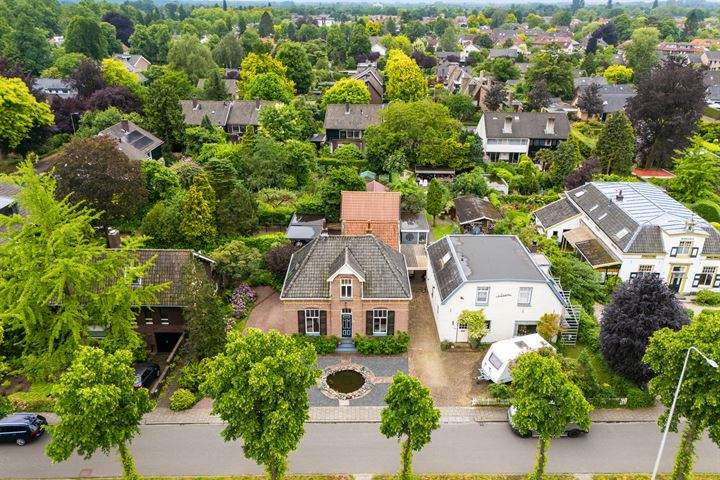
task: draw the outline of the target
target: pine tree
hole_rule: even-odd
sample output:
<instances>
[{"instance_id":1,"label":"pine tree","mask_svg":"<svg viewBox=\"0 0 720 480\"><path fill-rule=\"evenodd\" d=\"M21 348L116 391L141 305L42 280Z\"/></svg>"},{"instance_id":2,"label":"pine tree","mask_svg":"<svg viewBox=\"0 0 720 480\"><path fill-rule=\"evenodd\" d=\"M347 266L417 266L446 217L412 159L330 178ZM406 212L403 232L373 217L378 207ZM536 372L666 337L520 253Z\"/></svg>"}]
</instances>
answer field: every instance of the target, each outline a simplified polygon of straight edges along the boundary
<instances>
[{"instance_id":1,"label":"pine tree","mask_svg":"<svg viewBox=\"0 0 720 480\"><path fill-rule=\"evenodd\" d=\"M257 203L253 194L239 182L235 182L235 187L225 196L218 202L216 215L219 234L228 235L252 235L258 230L258 221L256 213L257 209Z\"/></svg>"},{"instance_id":2,"label":"pine tree","mask_svg":"<svg viewBox=\"0 0 720 480\"><path fill-rule=\"evenodd\" d=\"M201 359L211 357L221 353L225 345L226 339L225 325L226 325L224 309L215 295L215 286L205 273L204 268L195 261L191 261L187 266L183 275L184 290L186 294L184 300L186 307L183 315L187 322L189 333L189 338L195 352Z\"/></svg>"},{"instance_id":3,"label":"pine tree","mask_svg":"<svg viewBox=\"0 0 720 480\"><path fill-rule=\"evenodd\" d=\"M266 10L262 15L259 23L258 32L260 37L264 38L271 37L274 31L273 25L273 21L271 16Z\"/></svg>"},{"instance_id":4,"label":"pine tree","mask_svg":"<svg viewBox=\"0 0 720 480\"><path fill-rule=\"evenodd\" d=\"M433 225L435 225L436 216L443 211L444 203L444 190L439 181L433 178L429 184L427 198L427 213L433 216Z\"/></svg>"},{"instance_id":5,"label":"pine tree","mask_svg":"<svg viewBox=\"0 0 720 480\"><path fill-rule=\"evenodd\" d=\"M203 98L207 100L225 100L228 98L228 94L225 83L217 70L213 69L208 77L205 81L203 87Z\"/></svg>"},{"instance_id":6,"label":"pine tree","mask_svg":"<svg viewBox=\"0 0 720 480\"><path fill-rule=\"evenodd\" d=\"M601 162L601 169L602 173L611 174L626 175L630 174L635 152L635 136L631 123L623 111L619 111L610 115L602 130L597 143L595 154Z\"/></svg>"},{"instance_id":7,"label":"pine tree","mask_svg":"<svg viewBox=\"0 0 720 480\"><path fill-rule=\"evenodd\" d=\"M216 236L216 229L214 216L208 202L203 196L199 187L193 184L183 197L182 218L180 226L180 232L188 243L195 245L203 244L212 239Z\"/></svg>"},{"instance_id":8,"label":"pine tree","mask_svg":"<svg viewBox=\"0 0 720 480\"><path fill-rule=\"evenodd\" d=\"M253 125L248 125L246 128L241 140L240 145L243 149L247 149L250 153L254 150L256 141L255 136L255 131Z\"/></svg>"}]
</instances>

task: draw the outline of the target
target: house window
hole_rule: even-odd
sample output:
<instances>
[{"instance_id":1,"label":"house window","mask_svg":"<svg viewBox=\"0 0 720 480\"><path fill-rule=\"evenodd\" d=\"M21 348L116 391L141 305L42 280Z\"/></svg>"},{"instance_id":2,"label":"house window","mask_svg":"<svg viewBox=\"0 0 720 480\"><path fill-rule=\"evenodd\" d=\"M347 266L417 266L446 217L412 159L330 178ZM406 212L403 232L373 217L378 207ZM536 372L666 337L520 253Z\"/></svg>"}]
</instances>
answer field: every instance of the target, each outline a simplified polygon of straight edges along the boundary
<instances>
[{"instance_id":1,"label":"house window","mask_svg":"<svg viewBox=\"0 0 720 480\"><path fill-rule=\"evenodd\" d=\"M425 232L420 232L418 236L418 243L424 244L427 240L427 233Z\"/></svg>"},{"instance_id":2,"label":"house window","mask_svg":"<svg viewBox=\"0 0 720 480\"><path fill-rule=\"evenodd\" d=\"M640 265L638 270L640 274L648 274L653 272L654 268L654 266L652 265Z\"/></svg>"},{"instance_id":3,"label":"house window","mask_svg":"<svg viewBox=\"0 0 720 480\"><path fill-rule=\"evenodd\" d=\"M362 137L362 131L360 130L340 130L339 135L340 135L340 139L361 139Z\"/></svg>"},{"instance_id":4,"label":"house window","mask_svg":"<svg viewBox=\"0 0 720 480\"><path fill-rule=\"evenodd\" d=\"M151 325L154 323L152 313L151 311L146 311L145 314L145 324L150 325Z\"/></svg>"},{"instance_id":5,"label":"house window","mask_svg":"<svg viewBox=\"0 0 720 480\"><path fill-rule=\"evenodd\" d=\"M678 255L689 255L693 242L692 240L685 240L680 242L678 247L677 254Z\"/></svg>"},{"instance_id":6,"label":"house window","mask_svg":"<svg viewBox=\"0 0 720 480\"><path fill-rule=\"evenodd\" d=\"M476 294L476 306L487 306L489 303L489 295L490 287L477 287Z\"/></svg>"},{"instance_id":7,"label":"house window","mask_svg":"<svg viewBox=\"0 0 720 480\"><path fill-rule=\"evenodd\" d=\"M141 286L142 284L142 277L137 277L135 278L134 278L131 284L133 286Z\"/></svg>"},{"instance_id":8,"label":"house window","mask_svg":"<svg viewBox=\"0 0 720 480\"><path fill-rule=\"evenodd\" d=\"M320 315L319 309L305 309L305 333L308 335L320 335L319 321Z\"/></svg>"},{"instance_id":9,"label":"house window","mask_svg":"<svg viewBox=\"0 0 720 480\"><path fill-rule=\"evenodd\" d=\"M106 334L106 329L102 326L89 326L88 329L88 333L90 338L94 338L99 339L105 338Z\"/></svg>"},{"instance_id":10,"label":"house window","mask_svg":"<svg viewBox=\"0 0 720 480\"><path fill-rule=\"evenodd\" d=\"M388 310L384 309L374 309L373 312L373 335L387 335L388 319Z\"/></svg>"},{"instance_id":11,"label":"house window","mask_svg":"<svg viewBox=\"0 0 720 480\"><path fill-rule=\"evenodd\" d=\"M352 297L352 279L351 279L345 278L347 279L341 279L341 298L344 299L351 299Z\"/></svg>"},{"instance_id":12,"label":"house window","mask_svg":"<svg viewBox=\"0 0 720 480\"><path fill-rule=\"evenodd\" d=\"M167 325L169 324L169 320L166 309L161 308L159 309L160 319L160 323L163 325Z\"/></svg>"},{"instance_id":13,"label":"house window","mask_svg":"<svg viewBox=\"0 0 720 480\"><path fill-rule=\"evenodd\" d=\"M712 286L716 270L716 267L703 267L702 272L699 277L699 281L698 286Z\"/></svg>"},{"instance_id":14,"label":"house window","mask_svg":"<svg viewBox=\"0 0 720 480\"><path fill-rule=\"evenodd\" d=\"M519 336L533 334L537 332L537 322L530 322L520 321L515 323L515 336Z\"/></svg>"},{"instance_id":15,"label":"house window","mask_svg":"<svg viewBox=\"0 0 720 480\"><path fill-rule=\"evenodd\" d=\"M531 302L533 287L522 287L519 289L518 304L519 305L530 306Z\"/></svg>"},{"instance_id":16,"label":"house window","mask_svg":"<svg viewBox=\"0 0 720 480\"><path fill-rule=\"evenodd\" d=\"M491 321L486 320L485 323L486 329L488 334L490 333L491 329Z\"/></svg>"}]
</instances>

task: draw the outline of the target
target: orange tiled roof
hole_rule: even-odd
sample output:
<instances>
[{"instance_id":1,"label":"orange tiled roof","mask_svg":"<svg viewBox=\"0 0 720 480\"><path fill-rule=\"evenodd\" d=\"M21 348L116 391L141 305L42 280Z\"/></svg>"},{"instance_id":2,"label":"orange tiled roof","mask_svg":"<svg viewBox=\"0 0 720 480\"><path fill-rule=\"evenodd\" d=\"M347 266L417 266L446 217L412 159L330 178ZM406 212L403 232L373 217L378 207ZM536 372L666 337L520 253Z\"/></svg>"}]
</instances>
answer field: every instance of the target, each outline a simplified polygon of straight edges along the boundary
<instances>
[{"instance_id":1,"label":"orange tiled roof","mask_svg":"<svg viewBox=\"0 0 720 480\"><path fill-rule=\"evenodd\" d=\"M370 192L342 191L341 214L341 220L346 221L371 221L375 222L390 221L399 222L400 218L400 192Z\"/></svg>"}]
</instances>

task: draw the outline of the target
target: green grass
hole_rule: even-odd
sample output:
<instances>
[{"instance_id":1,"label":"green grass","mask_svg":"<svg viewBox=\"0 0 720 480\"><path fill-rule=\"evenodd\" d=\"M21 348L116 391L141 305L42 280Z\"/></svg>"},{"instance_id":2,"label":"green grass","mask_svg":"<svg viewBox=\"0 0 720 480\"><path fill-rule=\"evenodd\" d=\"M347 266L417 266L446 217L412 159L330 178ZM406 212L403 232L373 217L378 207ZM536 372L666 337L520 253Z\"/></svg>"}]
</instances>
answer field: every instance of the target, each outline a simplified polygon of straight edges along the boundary
<instances>
[{"instance_id":1,"label":"green grass","mask_svg":"<svg viewBox=\"0 0 720 480\"><path fill-rule=\"evenodd\" d=\"M599 353L588 352L590 355L591 363L595 371L599 383L604 384L610 384L612 379L612 373L607 365L604 361ZM559 350L565 356L576 360L586 348L584 345L573 345L571 346L567 345L565 346L561 346Z\"/></svg>"},{"instance_id":2,"label":"green grass","mask_svg":"<svg viewBox=\"0 0 720 480\"><path fill-rule=\"evenodd\" d=\"M720 110L715 109L711 107L707 106L704 110L704 115L714 119L720 119Z\"/></svg>"}]
</instances>

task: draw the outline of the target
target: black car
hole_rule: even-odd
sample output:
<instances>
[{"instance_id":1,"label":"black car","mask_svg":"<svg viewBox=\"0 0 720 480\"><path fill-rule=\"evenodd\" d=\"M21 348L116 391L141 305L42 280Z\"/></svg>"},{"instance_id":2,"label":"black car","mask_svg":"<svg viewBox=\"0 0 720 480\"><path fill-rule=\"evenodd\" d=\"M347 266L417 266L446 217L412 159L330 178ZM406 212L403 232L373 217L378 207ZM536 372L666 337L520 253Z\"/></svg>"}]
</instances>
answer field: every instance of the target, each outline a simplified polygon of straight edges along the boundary
<instances>
[{"instance_id":1,"label":"black car","mask_svg":"<svg viewBox=\"0 0 720 480\"><path fill-rule=\"evenodd\" d=\"M6 442L10 441L14 441L17 445L22 446L28 442L37 439L42 435L47 424L45 417L32 413L14 413L0 420L0 441Z\"/></svg>"},{"instance_id":2,"label":"black car","mask_svg":"<svg viewBox=\"0 0 720 480\"><path fill-rule=\"evenodd\" d=\"M135 389L138 389L142 387L149 389L160 374L160 368L158 364L154 363L144 363L135 365L135 372L136 376L135 381Z\"/></svg>"}]
</instances>

